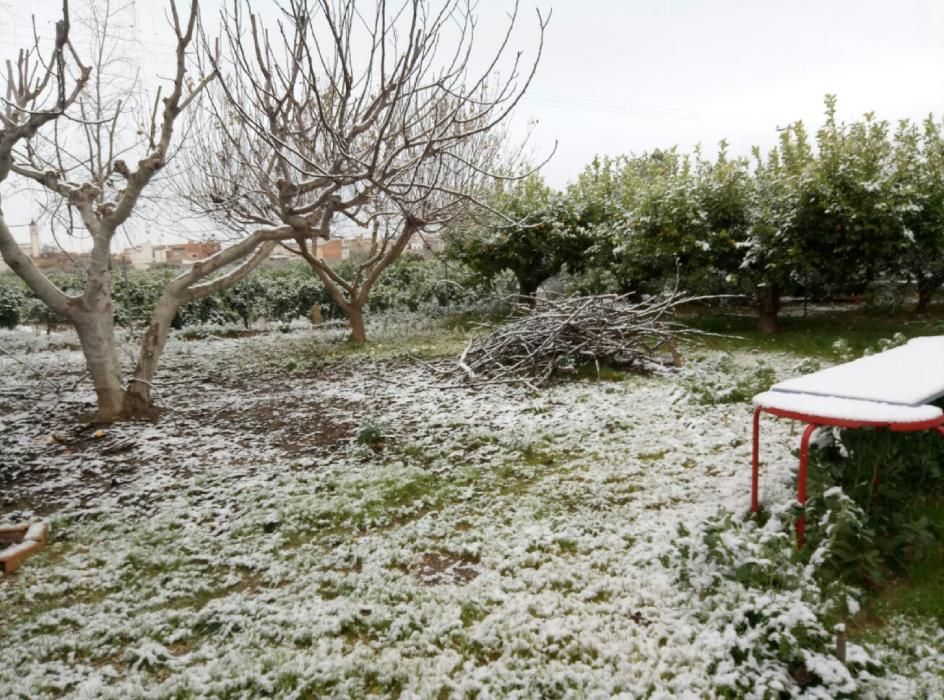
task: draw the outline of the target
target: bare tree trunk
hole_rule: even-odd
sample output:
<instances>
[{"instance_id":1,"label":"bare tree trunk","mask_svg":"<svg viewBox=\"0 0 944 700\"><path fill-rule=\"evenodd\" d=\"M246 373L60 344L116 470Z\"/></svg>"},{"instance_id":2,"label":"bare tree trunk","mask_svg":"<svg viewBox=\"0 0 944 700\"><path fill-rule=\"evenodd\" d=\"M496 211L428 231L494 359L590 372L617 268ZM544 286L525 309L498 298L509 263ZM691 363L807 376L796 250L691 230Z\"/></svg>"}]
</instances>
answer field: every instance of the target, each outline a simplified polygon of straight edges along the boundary
<instances>
[{"instance_id":1,"label":"bare tree trunk","mask_svg":"<svg viewBox=\"0 0 944 700\"><path fill-rule=\"evenodd\" d=\"M915 309L916 313L922 314L927 312L931 301L940 284L935 280L931 280L926 278L918 277L917 288L918 299Z\"/></svg>"},{"instance_id":2,"label":"bare tree trunk","mask_svg":"<svg viewBox=\"0 0 944 700\"><path fill-rule=\"evenodd\" d=\"M337 305L345 315L348 321L351 332L351 340L356 345L360 345L366 342L366 331L363 312L371 287L377 276L372 276L359 288L348 284L348 288L344 289L319 262L315 261L311 255L304 256L318 276Z\"/></svg>"},{"instance_id":3,"label":"bare tree trunk","mask_svg":"<svg viewBox=\"0 0 944 700\"><path fill-rule=\"evenodd\" d=\"M774 285L762 287L759 291L758 300L758 328L762 334L771 334L776 332L779 327L778 317L781 306L781 292L780 288Z\"/></svg>"},{"instance_id":4,"label":"bare tree trunk","mask_svg":"<svg viewBox=\"0 0 944 700\"><path fill-rule=\"evenodd\" d=\"M101 308L76 312L73 321L96 393L98 406L97 419L101 421L110 422L122 417L124 392L119 359L113 331L113 322L110 303L106 308Z\"/></svg>"},{"instance_id":5,"label":"bare tree trunk","mask_svg":"<svg viewBox=\"0 0 944 700\"><path fill-rule=\"evenodd\" d=\"M152 403L151 391L159 360L166 345L174 316L182 303L171 295L165 294L159 301L153 313L151 322L141 340L137 363L135 369L124 396L123 413L125 418L140 418L155 419L159 413Z\"/></svg>"},{"instance_id":6,"label":"bare tree trunk","mask_svg":"<svg viewBox=\"0 0 944 700\"><path fill-rule=\"evenodd\" d=\"M361 345L367 341L363 310L363 304L357 300L353 300L344 311L348 319L351 331L351 340L356 345Z\"/></svg>"},{"instance_id":7,"label":"bare tree trunk","mask_svg":"<svg viewBox=\"0 0 944 700\"><path fill-rule=\"evenodd\" d=\"M542 282L526 275L516 275L519 288L519 295L527 306L534 307L536 303L536 294Z\"/></svg>"}]
</instances>

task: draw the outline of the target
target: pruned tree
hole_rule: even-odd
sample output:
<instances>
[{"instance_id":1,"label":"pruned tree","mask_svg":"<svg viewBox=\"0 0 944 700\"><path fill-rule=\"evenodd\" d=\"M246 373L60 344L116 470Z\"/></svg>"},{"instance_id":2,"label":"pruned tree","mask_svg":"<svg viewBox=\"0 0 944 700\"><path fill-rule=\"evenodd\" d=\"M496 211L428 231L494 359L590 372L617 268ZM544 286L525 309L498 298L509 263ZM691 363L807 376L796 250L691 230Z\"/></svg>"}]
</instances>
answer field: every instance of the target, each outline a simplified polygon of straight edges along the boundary
<instances>
[{"instance_id":1,"label":"pruned tree","mask_svg":"<svg viewBox=\"0 0 944 700\"><path fill-rule=\"evenodd\" d=\"M248 2L236 3L222 14L223 53L214 65L222 80L210 93L206 115L196 132L203 141L199 150L202 167L193 167L188 197L205 212L237 231L288 226L296 231L290 249L306 259L350 320L354 342L365 340L363 311L373 285L420 231L436 231L476 204L505 146L501 127L530 82L540 56L546 20L538 13L540 41L533 61L524 66L521 52L510 58L505 78L497 74L508 52L519 9L515 6L500 44L484 61L473 52L476 21L471 0L407 0L391 7L383 0L366 5L352 0L290 0L275 31L267 30ZM371 246L365 260L354 264L352 278L344 277L317 256L317 240L340 236L344 227L371 231ZM473 71L472 62L481 61L482 69Z\"/></svg>"},{"instance_id":2,"label":"pruned tree","mask_svg":"<svg viewBox=\"0 0 944 700\"><path fill-rule=\"evenodd\" d=\"M36 183L60 201L65 215L88 233L93 247L85 270L86 284L82 293L72 297L56 287L16 245L11 236L0 235L0 251L9 265L51 309L68 320L76 329L97 396L99 418L107 420L150 413L148 390L151 348L144 343L134 379L125 387L115 337L112 296L112 245L117 232L129 220L150 183L169 161L177 119L212 77L208 75L187 90L187 53L194 36L198 15L197 1L192 0L189 14L182 19L174 2L170 2L171 21L176 38L176 68L170 93L161 100L159 90L148 128L136 142L127 143L127 133L142 133L121 98L106 106L104 52L97 51L91 66L83 67L72 101L63 100L60 86L58 116L72 105L72 129L58 127L35 143L29 138L20 139L21 148L8 149L9 171ZM48 79L31 90L20 78L26 71L8 75L8 92L20 95L15 102L17 112L24 114L50 89ZM49 66L62 65L62 49L57 38L58 57ZM107 23L101 26L100 42L109 40ZM134 153L141 154L136 164L130 166L125 158ZM94 88L82 92L91 77Z\"/></svg>"},{"instance_id":3,"label":"pruned tree","mask_svg":"<svg viewBox=\"0 0 944 700\"><path fill-rule=\"evenodd\" d=\"M62 17L56 24L56 36L48 56L44 58L39 38L35 38L32 47L20 50L15 61L6 60L5 92L0 113L0 185L7 180L15 166L17 149L30 142L42 128L58 119L72 106L87 84L91 71L79 58L70 39L71 24L68 0L63 0ZM15 241L0 206L0 254L13 271L26 281L38 297L56 312L65 313L69 301L32 263L28 255L19 248ZM0 190L0 205L4 202Z\"/></svg>"},{"instance_id":4,"label":"pruned tree","mask_svg":"<svg viewBox=\"0 0 944 700\"><path fill-rule=\"evenodd\" d=\"M52 196L54 210L92 239L92 251L85 272L85 290L73 296L59 289L16 245L8 230L0 230L0 251L9 265L50 309L70 322L77 331L97 397L99 421L155 416L151 393L154 377L177 311L184 304L207 297L242 281L271 251L278 240L291 238L297 232L290 226L257 229L236 239L217 253L182 272L165 286L142 336L135 364L128 378L121 365L115 336L112 273L112 247L118 232L146 202L146 192L173 159L178 122L183 113L216 77L211 69L193 81L187 75L198 23L198 0L191 0L188 14L182 17L173 1L169 3L171 25L176 38L175 67L169 94L157 93L143 125L125 98L108 92L106 86L111 77L103 67L109 53L98 49L89 67L81 67L71 92L65 95L64 50L75 56L67 40L58 38L53 60L46 62L49 77L36 79L21 54L22 68L8 71L8 105L1 135L0 174L12 173L36 184ZM72 128L59 127L31 142L40 126L65 114ZM107 6L98 25L98 42L108 42ZM56 89L55 110L37 111Z\"/></svg>"},{"instance_id":5,"label":"pruned tree","mask_svg":"<svg viewBox=\"0 0 944 700\"><path fill-rule=\"evenodd\" d=\"M421 228L416 221L391 213L377 215L373 220L369 247L362 252L361 259L353 259L349 278L343 275L312 250L307 239L300 236L296 239L297 248L289 248L304 258L315 272L335 302L348 319L352 341L359 344L367 341L364 312L370 293L380 276L404 251L415 233Z\"/></svg>"}]
</instances>

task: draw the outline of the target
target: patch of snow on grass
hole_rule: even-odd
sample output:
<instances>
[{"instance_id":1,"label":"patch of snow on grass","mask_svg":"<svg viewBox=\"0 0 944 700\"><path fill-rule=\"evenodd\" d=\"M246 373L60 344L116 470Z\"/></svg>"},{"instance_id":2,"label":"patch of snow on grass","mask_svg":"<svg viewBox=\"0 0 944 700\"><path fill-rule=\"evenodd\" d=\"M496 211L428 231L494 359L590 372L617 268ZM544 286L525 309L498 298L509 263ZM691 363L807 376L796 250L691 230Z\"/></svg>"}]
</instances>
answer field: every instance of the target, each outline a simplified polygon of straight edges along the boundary
<instances>
[{"instance_id":1,"label":"patch of snow on grass","mask_svg":"<svg viewBox=\"0 0 944 700\"><path fill-rule=\"evenodd\" d=\"M742 517L749 507L751 406L746 403L692 403L674 377L631 377L621 382L559 384L535 396L500 387L488 392L435 390L425 370L408 362L352 358L288 373L277 358L282 343L305 345L318 331L237 339L172 340L158 387L168 411L157 424L113 425L99 442L78 431L64 408L89 400L87 386L36 403L5 398L0 448L10 489L3 509L12 516L33 513L54 502L51 544L0 586L0 613L5 621L0 656L0 694L6 697L359 696L372 692L424 697L478 693L484 696L709 697L746 670L728 662L732 649L766 643L735 632L735 620L764 605L783 629L815 621L818 590L775 594L718 580L715 563L696 555L683 566L679 548L697 546L706 523L723 509ZM791 538L782 523L790 500L795 435L786 421L764 421L762 496L774 514L760 533L726 543L744 562L763 559L762 538ZM940 688L939 666L919 661L857 689L876 698ZM48 363L58 380L81 376L81 357L71 350L44 351L29 336L16 340L34 362ZM761 658L747 661L756 690L804 694L784 666ZM856 684L842 665L821 655L809 657L806 665L838 693ZM0 369L11 387L29 387L35 382L26 368L0 358ZM367 417L385 429L378 445L358 445L355 434ZM925 644L940 659L942 640L930 635ZM683 570L697 589L714 592L700 596L679 581ZM873 655L892 661L902 656L891 646ZM794 359L767 358L781 373Z\"/></svg>"}]
</instances>

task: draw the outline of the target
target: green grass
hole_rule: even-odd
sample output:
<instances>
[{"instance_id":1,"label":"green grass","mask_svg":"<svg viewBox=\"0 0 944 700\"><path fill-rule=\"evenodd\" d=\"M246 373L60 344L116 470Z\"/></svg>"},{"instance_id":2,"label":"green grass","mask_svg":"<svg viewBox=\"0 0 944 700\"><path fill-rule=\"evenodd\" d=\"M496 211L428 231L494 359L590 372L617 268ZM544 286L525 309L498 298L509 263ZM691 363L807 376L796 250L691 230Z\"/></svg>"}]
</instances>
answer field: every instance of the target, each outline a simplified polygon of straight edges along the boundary
<instances>
[{"instance_id":1,"label":"green grass","mask_svg":"<svg viewBox=\"0 0 944 700\"><path fill-rule=\"evenodd\" d=\"M909 337L944 334L944 318L940 315L927 317L904 313L888 317L874 317L857 308L811 313L805 317L782 317L780 331L771 335L764 335L757 330L755 317L747 315L724 314L706 315L685 319L688 324L697 329L737 337L733 338L706 338L698 342L706 348L718 350L758 350L776 352L789 352L808 357L823 358L834 358L833 344L840 339L846 341L852 354L857 356L883 339L892 337L897 332Z\"/></svg>"},{"instance_id":2,"label":"green grass","mask_svg":"<svg viewBox=\"0 0 944 700\"><path fill-rule=\"evenodd\" d=\"M555 378L561 380L585 380L593 382L620 382L625 380L627 376L627 372L601 363L598 367L595 363L590 362L579 365L574 371L565 373L559 373Z\"/></svg>"},{"instance_id":3,"label":"green grass","mask_svg":"<svg viewBox=\"0 0 944 700\"><path fill-rule=\"evenodd\" d=\"M904 571L888 579L882 587L867 596L862 609L853 620L850 629L850 636L861 641L881 641L883 625L892 618L900 615L924 622L932 619L944 628L944 540L939 540L926 556L909 564ZM944 530L944 498L936 502L923 513L936 525L940 532Z\"/></svg>"}]
</instances>

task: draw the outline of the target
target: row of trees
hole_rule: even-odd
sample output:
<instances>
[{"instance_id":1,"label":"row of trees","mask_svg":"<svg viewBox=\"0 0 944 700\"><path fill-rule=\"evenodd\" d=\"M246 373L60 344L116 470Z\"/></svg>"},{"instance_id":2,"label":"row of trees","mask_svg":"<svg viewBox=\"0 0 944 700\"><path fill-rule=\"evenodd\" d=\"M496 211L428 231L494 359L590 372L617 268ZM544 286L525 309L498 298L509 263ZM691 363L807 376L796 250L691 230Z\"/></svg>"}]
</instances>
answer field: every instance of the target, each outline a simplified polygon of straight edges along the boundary
<instances>
[{"instance_id":1,"label":"row of trees","mask_svg":"<svg viewBox=\"0 0 944 700\"><path fill-rule=\"evenodd\" d=\"M92 3L93 37L91 56L82 56L73 44L68 0L63 0L62 16L48 50L37 41L8 65L0 123L0 186L12 178L21 197L24 183L39 189L50 203L46 215L67 231L82 230L93 243L81 290L63 291L17 246L0 208L0 255L50 311L75 326L97 395L98 417L103 421L154 415L149 392L169 333L180 308L243 282L277 245L286 243L307 261L351 323L354 341L364 339L363 308L372 287L418 232L441 227L466 213L505 151L501 126L530 83L539 58L545 20L538 14L538 50L530 63L509 48L518 13L515 4L495 49L483 56L474 43L476 20L473 0L410 0L388 7L385 0L294 0L273 9L279 20L268 28L249 0L226 3L218 19L200 30L198 0L192 0L185 15L169 0L175 69L167 92L158 90L142 118L132 98L142 86L120 82L129 73L126 61L116 61L112 6ZM166 282L150 313L133 372L125 379L115 340L115 287L111 260L113 242L156 192L212 220L231 240L222 250ZM315 242L347 224L372 230L372 251L347 278L314 256Z\"/></svg>"},{"instance_id":2,"label":"row of trees","mask_svg":"<svg viewBox=\"0 0 944 700\"><path fill-rule=\"evenodd\" d=\"M220 293L182 305L170 325L176 329L206 325L241 325L248 330L257 321L286 325L299 318L330 320L347 318L318 277L304 261L291 265L259 268L249 277ZM423 258L407 253L391 265L373 288L370 297L370 311L424 312L453 310L487 306L493 302L495 290L479 284L477 276L467 269L445 260ZM143 271L128 271L116 274L113 284L114 324L132 333L146 327L165 287L180 272L173 269L154 269ZM68 322L57 316L14 275L0 275L0 329L27 323L50 330ZM77 293L85 287L82 271L66 272L50 273L50 279L66 293ZM345 279L353 278L356 266L346 261L333 270Z\"/></svg>"},{"instance_id":3,"label":"row of trees","mask_svg":"<svg viewBox=\"0 0 944 700\"><path fill-rule=\"evenodd\" d=\"M826 97L826 122L812 141L801 121L781 130L778 146L765 155L755 150L752 159L730 157L723 142L714 161L673 149L629 157L595 159L565 192L553 191L536 174L518 183L499 183L492 195L493 205L520 223L473 224L452 232L449 253L488 277L503 269L514 272L522 294L532 295L542 282L566 268L587 291L652 292L677 276L692 292L745 294L756 303L762 330L773 331L784 294L857 294L879 279L908 280L917 292L919 310L924 310L944 281L944 142L940 124L929 117L922 125L903 120L894 128L870 114L850 125L837 121L835 97Z\"/></svg>"}]
</instances>

